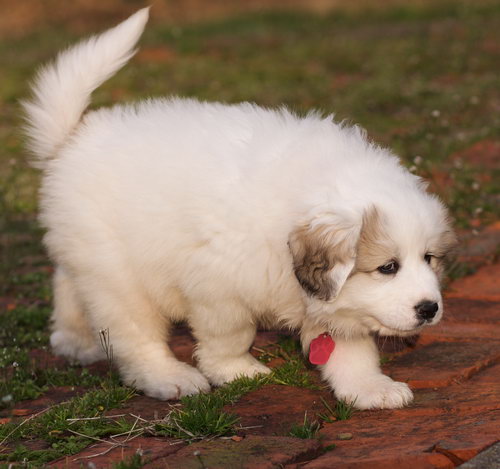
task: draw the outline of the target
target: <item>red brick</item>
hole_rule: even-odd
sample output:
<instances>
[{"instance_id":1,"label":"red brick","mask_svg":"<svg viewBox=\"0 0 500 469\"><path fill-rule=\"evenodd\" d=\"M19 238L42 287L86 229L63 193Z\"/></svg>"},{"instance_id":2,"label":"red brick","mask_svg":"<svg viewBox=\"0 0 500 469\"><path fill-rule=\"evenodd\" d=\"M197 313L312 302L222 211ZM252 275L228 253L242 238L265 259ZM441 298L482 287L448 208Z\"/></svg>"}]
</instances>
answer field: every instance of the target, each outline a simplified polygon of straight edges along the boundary
<instances>
[{"instance_id":1,"label":"red brick","mask_svg":"<svg viewBox=\"0 0 500 469\"><path fill-rule=\"evenodd\" d=\"M500 301L500 264L487 265L482 267L473 275L459 279L450 284L447 296L451 298L464 298L491 301Z\"/></svg>"},{"instance_id":2,"label":"red brick","mask_svg":"<svg viewBox=\"0 0 500 469\"><path fill-rule=\"evenodd\" d=\"M12 416L16 417L32 415L42 411L47 408L57 404L61 403L85 392L84 388L73 386L63 386L59 387L55 387L50 389L40 397L36 399L22 401L17 403L15 408L11 409L3 409L0 413L0 417Z\"/></svg>"},{"instance_id":3,"label":"red brick","mask_svg":"<svg viewBox=\"0 0 500 469\"><path fill-rule=\"evenodd\" d=\"M184 324L179 325L173 329L172 334L169 341L169 345L177 358L182 361L188 363L192 365L194 364L193 353L195 345L195 341L192 335L188 326Z\"/></svg>"},{"instance_id":4,"label":"red brick","mask_svg":"<svg viewBox=\"0 0 500 469\"><path fill-rule=\"evenodd\" d=\"M161 458L143 467L150 469L158 468L185 469L198 469L205 467L212 469L226 469L230 468L247 469L272 469L297 462L306 461L315 457L321 452L320 444L315 440L305 440L287 437L255 436L250 435L240 441L234 441L230 439L223 439L199 442L181 449L171 457ZM194 452L200 453L198 458Z\"/></svg>"},{"instance_id":5,"label":"red brick","mask_svg":"<svg viewBox=\"0 0 500 469\"><path fill-rule=\"evenodd\" d=\"M500 385L500 364L496 364L486 368L480 371L474 378L474 383L487 384L495 384L499 389ZM499 397L500 395L500 389L499 391Z\"/></svg>"},{"instance_id":6,"label":"red brick","mask_svg":"<svg viewBox=\"0 0 500 469\"><path fill-rule=\"evenodd\" d=\"M441 454L429 453L431 454L424 453L416 455L408 455L392 458L380 458L352 461L340 461L335 456L334 451L305 465L299 466L305 469L393 469L450 469L456 467L449 458Z\"/></svg>"},{"instance_id":7,"label":"red brick","mask_svg":"<svg viewBox=\"0 0 500 469\"><path fill-rule=\"evenodd\" d=\"M474 380L463 384L457 384L446 388L426 389L416 390L414 394L415 400L408 409L399 410L395 411L395 416L404 414L406 416L417 415L436 415L449 413L466 412L483 412L496 411L500 410L500 386L498 378L496 382L486 383Z\"/></svg>"},{"instance_id":8,"label":"red brick","mask_svg":"<svg viewBox=\"0 0 500 469\"><path fill-rule=\"evenodd\" d=\"M174 444L175 440L164 438L138 437L123 443L123 446L118 446L106 452L113 445L106 443L98 443L87 448L76 455L68 456L52 462L49 466L63 469L79 469L83 466L87 468L87 464L91 462L99 469L110 468L118 462L130 459L138 450L143 454L143 461L149 461L166 457L180 450L185 444L180 445Z\"/></svg>"},{"instance_id":9,"label":"red brick","mask_svg":"<svg viewBox=\"0 0 500 469\"><path fill-rule=\"evenodd\" d=\"M445 323L429 328L420 335L418 341L419 346L427 345L434 342L454 342L458 341L463 342L474 342L478 340L497 340L500 336L500 326L493 326L485 324L446 323Z\"/></svg>"},{"instance_id":10,"label":"red brick","mask_svg":"<svg viewBox=\"0 0 500 469\"><path fill-rule=\"evenodd\" d=\"M140 417L146 420L159 419L163 418L172 410L172 406L178 404L178 402L167 401L163 401L143 395L138 395L125 402L123 406L118 409L113 409L107 412L107 414L128 414Z\"/></svg>"},{"instance_id":11,"label":"red brick","mask_svg":"<svg viewBox=\"0 0 500 469\"><path fill-rule=\"evenodd\" d=\"M494 363L500 358L499 341L484 341L478 342L435 342L419 347L403 355L398 356L384 367L387 373L395 380L406 382L414 389L422 388L447 386L455 381L466 379L473 375L482 369Z\"/></svg>"},{"instance_id":12,"label":"red brick","mask_svg":"<svg viewBox=\"0 0 500 469\"><path fill-rule=\"evenodd\" d=\"M462 298L445 298L444 316L442 321L438 325L424 329L418 339L418 345L425 345L437 341L455 341L459 340L468 342L483 339L498 340L500 337L500 302L487 301Z\"/></svg>"},{"instance_id":13,"label":"red brick","mask_svg":"<svg viewBox=\"0 0 500 469\"><path fill-rule=\"evenodd\" d=\"M448 453L452 453L454 458L465 457L479 451L498 440L497 415L491 411L480 412L474 411L469 412L451 411L438 415L414 415L409 408L401 411L377 411L357 413L351 420L326 424L320 433L324 445L335 444L336 448L304 466L309 469L333 467L341 469L349 468L404 467L454 467L454 463L449 456L444 455L442 449ZM341 432L353 433L353 439L345 441L338 440L337 435Z\"/></svg>"},{"instance_id":14,"label":"red brick","mask_svg":"<svg viewBox=\"0 0 500 469\"><path fill-rule=\"evenodd\" d=\"M489 325L494 324L500 324L500 302L460 298L445 298L444 303L444 309L445 311L442 323L480 323Z\"/></svg>"},{"instance_id":15,"label":"red brick","mask_svg":"<svg viewBox=\"0 0 500 469\"><path fill-rule=\"evenodd\" d=\"M317 413L325 412L325 407L320 400L322 396L327 402L332 402L332 394L327 390L323 391L276 385L269 385L243 396L237 403L225 407L225 410L240 417L240 423L242 427L255 427L243 431L247 434L270 435L287 435L294 424L302 424L306 410L310 421L315 420Z\"/></svg>"}]
</instances>

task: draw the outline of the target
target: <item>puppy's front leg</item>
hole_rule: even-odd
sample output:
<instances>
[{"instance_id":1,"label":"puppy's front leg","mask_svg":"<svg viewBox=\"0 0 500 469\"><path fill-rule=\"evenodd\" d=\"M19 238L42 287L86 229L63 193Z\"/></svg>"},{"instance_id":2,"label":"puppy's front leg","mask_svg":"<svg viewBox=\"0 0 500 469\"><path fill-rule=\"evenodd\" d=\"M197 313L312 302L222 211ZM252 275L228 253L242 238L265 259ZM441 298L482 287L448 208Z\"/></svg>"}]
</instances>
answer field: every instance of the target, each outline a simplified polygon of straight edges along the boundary
<instances>
[{"instance_id":1,"label":"puppy's front leg","mask_svg":"<svg viewBox=\"0 0 500 469\"><path fill-rule=\"evenodd\" d=\"M212 306L193 304L190 322L193 332L198 341L195 355L198 362L198 368L209 380L212 384L221 385L241 376L253 377L258 374L269 373L271 370L254 358L249 352L256 333L256 326L241 309L238 304L219 302Z\"/></svg>"},{"instance_id":2,"label":"puppy's front leg","mask_svg":"<svg viewBox=\"0 0 500 469\"><path fill-rule=\"evenodd\" d=\"M413 395L407 384L395 381L381 373L378 350L372 337L364 337L349 339L334 336L335 348L327 363L321 367L322 376L335 391L336 397L350 402L355 402L354 406L359 409L382 408L400 408L412 401Z\"/></svg>"}]
</instances>

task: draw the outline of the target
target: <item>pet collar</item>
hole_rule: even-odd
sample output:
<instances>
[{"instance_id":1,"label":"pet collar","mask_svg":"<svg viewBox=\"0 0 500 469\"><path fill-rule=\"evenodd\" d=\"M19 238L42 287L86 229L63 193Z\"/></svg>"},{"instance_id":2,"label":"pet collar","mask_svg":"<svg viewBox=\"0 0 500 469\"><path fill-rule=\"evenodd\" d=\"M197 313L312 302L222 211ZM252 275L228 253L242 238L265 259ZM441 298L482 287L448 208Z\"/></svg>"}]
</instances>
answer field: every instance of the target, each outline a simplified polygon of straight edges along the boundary
<instances>
[{"instance_id":1,"label":"pet collar","mask_svg":"<svg viewBox=\"0 0 500 469\"><path fill-rule=\"evenodd\" d=\"M335 343L331 336L327 333L323 333L311 341L310 345L309 356L309 361L313 364L317 365L321 365L325 364L329 360L330 356L333 351L335 347Z\"/></svg>"}]
</instances>

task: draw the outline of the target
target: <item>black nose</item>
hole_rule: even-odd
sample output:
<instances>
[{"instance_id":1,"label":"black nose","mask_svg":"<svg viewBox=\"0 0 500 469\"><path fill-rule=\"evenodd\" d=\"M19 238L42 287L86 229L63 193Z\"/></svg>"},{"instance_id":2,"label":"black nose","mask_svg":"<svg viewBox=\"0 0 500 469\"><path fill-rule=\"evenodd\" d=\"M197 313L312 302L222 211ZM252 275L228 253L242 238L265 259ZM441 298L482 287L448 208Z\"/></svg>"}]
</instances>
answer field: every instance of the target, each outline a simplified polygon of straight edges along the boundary
<instances>
[{"instance_id":1,"label":"black nose","mask_svg":"<svg viewBox=\"0 0 500 469\"><path fill-rule=\"evenodd\" d=\"M417 317L422 320L427 321L432 320L435 316L439 308L438 304L434 302L428 301L422 301L414 307L417 313Z\"/></svg>"}]
</instances>

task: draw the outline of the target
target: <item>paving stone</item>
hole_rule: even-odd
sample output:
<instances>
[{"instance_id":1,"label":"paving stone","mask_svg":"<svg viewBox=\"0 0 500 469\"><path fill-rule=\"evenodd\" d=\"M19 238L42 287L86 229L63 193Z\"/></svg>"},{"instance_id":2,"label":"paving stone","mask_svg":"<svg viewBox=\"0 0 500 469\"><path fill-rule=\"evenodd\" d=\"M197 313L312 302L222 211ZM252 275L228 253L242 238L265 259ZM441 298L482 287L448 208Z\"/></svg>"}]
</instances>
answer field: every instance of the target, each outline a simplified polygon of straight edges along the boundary
<instances>
[{"instance_id":1,"label":"paving stone","mask_svg":"<svg viewBox=\"0 0 500 469\"><path fill-rule=\"evenodd\" d=\"M500 442L493 445L489 448L485 450L469 461L459 466L460 469L500 469Z\"/></svg>"},{"instance_id":2,"label":"paving stone","mask_svg":"<svg viewBox=\"0 0 500 469\"><path fill-rule=\"evenodd\" d=\"M439 415L412 415L409 409L399 411L378 411L357 413L351 420L326 424L320 433L323 445L335 444L336 448L303 466L308 469L331 468L379 468L414 467L418 468L431 467L453 467L473 456L497 440L498 436L497 422L500 412L488 411L480 414L476 411L470 412L452 412ZM337 435L342 432L353 433L353 439L345 441L338 440Z\"/></svg>"},{"instance_id":3,"label":"paving stone","mask_svg":"<svg viewBox=\"0 0 500 469\"><path fill-rule=\"evenodd\" d=\"M441 342L458 341L468 342L485 339L494 340L500 340L500 302L470 299L460 298L445 298L444 303L444 315L442 320L438 325L426 328L422 332L418 338L418 345L425 345L432 342L441 341Z\"/></svg>"},{"instance_id":4,"label":"paving stone","mask_svg":"<svg viewBox=\"0 0 500 469\"><path fill-rule=\"evenodd\" d=\"M322 396L329 404L333 401L332 394L327 390L314 390L287 386L269 385L243 396L237 403L225 407L225 411L239 415L241 427L254 427L242 431L246 434L271 435L288 435L293 425L303 423L305 412L307 412L308 420L312 421L316 419L318 413L325 412L325 407L320 400Z\"/></svg>"},{"instance_id":5,"label":"paving stone","mask_svg":"<svg viewBox=\"0 0 500 469\"><path fill-rule=\"evenodd\" d=\"M284 466L288 469L302 468L313 469L411 469L450 469L456 467L445 455L433 453L428 454L408 455L406 454L389 460L385 459L370 459L347 462L348 461L339 462L336 458L332 459L328 457L331 453L327 453L327 455L304 465L296 465Z\"/></svg>"},{"instance_id":6,"label":"paving stone","mask_svg":"<svg viewBox=\"0 0 500 469\"><path fill-rule=\"evenodd\" d=\"M435 342L474 342L479 340L500 341L500 325L495 324L491 325L485 323L481 324L467 323L442 322L436 326L430 327L422 332L418 339L418 345L420 346Z\"/></svg>"},{"instance_id":7,"label":"paving stone","mask_svg":"<svg viewBox=\"0 0 500 469\"><path fill-rule=\"evenodd\" d=\"M0 417L28 417L52 406L67 401L76 396L84 393L86 389L75 386L62 386L51 388L39 398L35 399L21 401L17 403L15 407L11 409L7 408L0 411Z\"/></svg>"},{"instance_id":8,"label":"paving stone","mask_svg":"<svg viewBox=\"0 0 500 469\"><path fill-rule=\"evenodd\" d=\"M125 402L123 406L118 409L113 409L107 412L109 414L115 414L117 413L140 417L146 420L161 419L165 417L172 409L172 406L178 405L178 401L163 401L143 395L138 395Z\"/></svg>"},{"instance_id":9,"label":"paving stone","mask_svg":"<svg viewBox=\"0 0 500 469\"><path fill-rule=\"evenodd\" d=\"M462 323L485 323L489 325L494 324L500 324L500 301L490 301L462 298L450 298L446 297L444 301L444 307L445 311L443 321L441 322Z\"/></svg>"},{"instance_id":10,"label":"paving stone","mask_svg":"<svg viewBox=\"0 0 500 469\"><path fill-rule=\"evenodd\" d=\"M169 344L175 356L182 361L193 365L194 363L193 354L195 345L195 341L187 324L183 323L178 325L171 331L171 335L169 340Z\"/></svg>"},{"instance_id":11,"label":"paving stone","mask_svg":"<svg viewBox=\"0 0 500 469\"><path fill-rule=\"evenodd\" d=\"M322 452L319 442L315 440L305 440L288 437L254 436L250 435L239 441L228 439L223 439L199 442L181 449L172 456L160 458L143 467L150 469L158 468L185 469L200 469L205 467L212 469L272 469L300 461L306 461L315 457Z\"/></svg>"},{"instance_id":12,"label":"paving stone","mask_svg":"<svg viewBox=\"0 0 500 469\"><path fill-rule=\"evenodd\" d=\"M474 383L487 384L494 384L500 388L500 364L496 364L486 368L480 371L474 378Z\"/></svg>"},{"instance_id":13,"label":"paving stone","mask_svg":"<svg viewBox=\"0 0 500 469\"><path fill-rule=\"evenodd\" d=\"M50 467L69 469L80 469L88 466L90 462L94 467L99 469L110 468L120 461L126 461L132 457L138 450L143 456L143 461L152 461L160 458L164 458L180 450L185 444L173 444L177 441L168 438L138 437L125 442L125 437L121 440L123 445L117 446L113 445L111 441L98 443L87 448L76 455L68 456L57 460L49 464Z\"/></svg>"},{"instance_id":14,"label":"paving stone","mask_svg":"<svg viewBox=\"0 0 500 469\"><path fill-rule=\"evenodd\" d=\"M500 410L500 385L497 374L496 382L487 383L474 380L474 383L469 383L465 386L460 384L446 388L424 389L415 390L414 394L415 400L408 409L408 416L420 414L427 415L438 415L453 412L465 412L470 411L481 412L496 411ZM397 413L404 413L403 409Z\"/></svg>"},{"instance_id":15,"label":"paving stone","mask_svg":"<svg viewBox=\"0 0 500 469\"><path fill-rule=\"evenodd\" d=\"M394 380L406 382L414 389L447 386L455 381L469 378L480 370L494 363L500 359L500 349L498 341L484 341L478 342L435 342L419 347L412 351L397 357L383 367Z\"/></svg>"},{"instance_id":16,"label":"paving stone","mask_svg":"<svg viewBox=\"0 0 500 469\"><path fill-rule=\"evenodd\" d=\"M500 365L495 365L485 369L465 382L442 388L416 390L415 395L415 402L406 408L394 410L379 410L356 412L350 420L325 424L320 433L323 438L322 445L335 444L336 448L304 466L310 469L317 468L399 468L428 468L454 467L473 457L485 448L498 440L498 420L500 412L498 369ZM338 433L352 433L352 439L347 441L339 441Z\"/></svg>"},{"instance_id":17,"label":"paving stone","mask_svg":"<svg viewBox=\"0 0 500 469\"><path fill-rule=\"evenodd\" d=\"M486 265L482 267L473 275L456 280L450 284L447 293L448 298L456 298L475 299L500 302L500 263L490 265Z\"/></svg>"}]
</instances>

